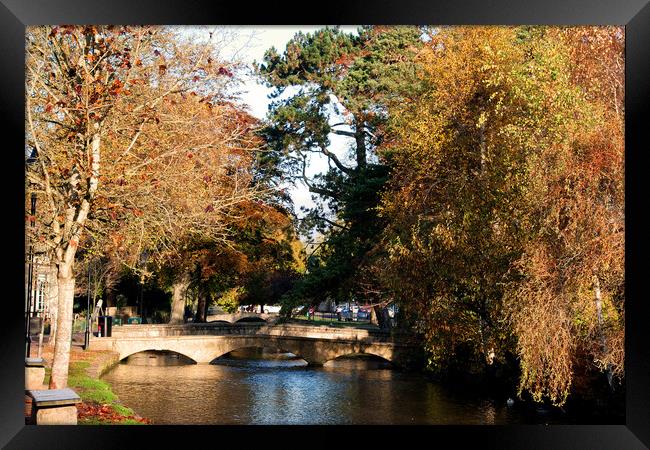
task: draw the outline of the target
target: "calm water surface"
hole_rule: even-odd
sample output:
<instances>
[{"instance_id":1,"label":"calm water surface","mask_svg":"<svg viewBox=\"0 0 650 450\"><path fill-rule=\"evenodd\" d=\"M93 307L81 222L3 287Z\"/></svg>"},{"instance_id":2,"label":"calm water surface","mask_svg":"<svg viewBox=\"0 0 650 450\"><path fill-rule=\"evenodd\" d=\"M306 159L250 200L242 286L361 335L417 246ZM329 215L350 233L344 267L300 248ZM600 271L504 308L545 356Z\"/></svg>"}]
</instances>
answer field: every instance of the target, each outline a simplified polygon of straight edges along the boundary
<instances>
[{"instance_id":1,"label":"calm water surface","mask_svg":"<svg viewBox=\"0 0 650 450\"><path fill-rule=\"evenodd\" d=\"M514 408L507 408L504 399L481 399L466 397L429 381L421 374L396 371L383 361L354 358L331 361L319 368L307 367L305 361L290 354L258 349L247 349L234 352L207 365L190 364L180 355L157 352L143 352L130 357L102 377L110 383L121 401L142 416L152 419L155 424L501 424L531 422Z\"/></svg>"}]
</instances>

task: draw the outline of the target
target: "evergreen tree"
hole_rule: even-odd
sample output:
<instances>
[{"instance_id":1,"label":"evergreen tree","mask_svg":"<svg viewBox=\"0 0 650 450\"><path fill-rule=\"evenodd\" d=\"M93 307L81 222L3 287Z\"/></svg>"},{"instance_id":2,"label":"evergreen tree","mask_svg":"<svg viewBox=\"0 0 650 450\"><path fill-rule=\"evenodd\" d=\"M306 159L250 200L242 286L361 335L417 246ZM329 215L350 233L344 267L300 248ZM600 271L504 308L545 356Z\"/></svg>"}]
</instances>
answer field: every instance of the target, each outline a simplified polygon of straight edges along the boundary
<instances>
[{"instance_id":1,"label":"evergreen tree","mask_svg":"<svg viewBox=\"0 0 650 450\"><path fill-rule=\"evenodd\" d=\"M383 226L375 213L382 187L389 176L389 168L378 160L373 150L383 141L383 127L387 118L386 99L402 96L414 87L409 75L413 71L412 55L422 43L420 39L421 31L415 27L361 27L356 35L345 33L336 28L326 28L311 34L297 33L281 55L274 47L266 52L263 63L257 68L267 85L275 88L268 118L270 123L265 133L271 150L289 176L306 184L311 192L319 196L318 206L308 212L302 223L303 231L319 231L325 239L309 260L307 276L295 287L293 297L302 301L308 299L313 303L329 297L339 301L358 298L365 293L358 282L359 271ZM306 175L308 156L314 154L325 155L329 168L327 172L310 178ZM331 150L331 134L350 138L350 155L339 157Z\"/></svg>"}]
</instances>

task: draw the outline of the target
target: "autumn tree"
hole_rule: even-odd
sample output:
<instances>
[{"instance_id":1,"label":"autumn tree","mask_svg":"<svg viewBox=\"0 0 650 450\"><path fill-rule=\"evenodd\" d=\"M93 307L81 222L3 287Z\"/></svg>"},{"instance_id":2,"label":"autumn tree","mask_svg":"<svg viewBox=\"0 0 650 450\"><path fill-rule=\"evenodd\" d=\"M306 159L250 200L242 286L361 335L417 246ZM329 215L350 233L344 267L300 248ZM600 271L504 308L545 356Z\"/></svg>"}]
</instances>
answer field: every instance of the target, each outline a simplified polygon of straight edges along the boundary
<instances>
[{"instance_id":1,"label":"autumn tree","mask_svg":"<svg viewBox=\"0 0 650 450\"><path fill-rule=\"evenodd\" d=\"M574 387L584 391L595 384L588 379L595 373L604 373L611 388L624 376L624 151L623 59L624 35L619 27L583 27L551 30L553 37L562 45L566 58L563 74L577 93L572 106L565 116L566 133L563 139L540 149L530 161L526 221L531 224L530 237L525 243L522 256L515 264L516 282L510 283L508 309L518 340L517 349L521 359L522 375L519 391L528 390L537 401L548 397L554 404L562 404ZM550 97L556 102L566 102L566 98Z\"/></svg>"},{"instance_id":2,"label":"autumn tree","mask_svg":"<svg viewBox=\"0 0 650 450\"><path fill-rule=\"evenodd\" d=\"M59 27L31 27L27 33L26 84L27 146L36 150L37 163L28 166L27 177L36 193L44 198L33 238L47 245L57 270L58 292L57 332L50 388L66 386L71 336L75 257L80 246L105 245L107 237L119 251L121 240L130 239L148 248L165 248L166 242L175 242L179 233L203 233L219 239L225 235L223 221L232 206L242 199L251 197L245 165L247 138L243 138L249 125L240 122L240 116L225 94L234 70L219 60L214 48L209 43L197 45L162 27L63 26ZM194 202L183 196L182 187L194 195ZM153 226L144 226L145 211ZM145 246L154 237L157 246Z\"/></svg>"},{"instance_id":3,"label":"autumn tree","mask_svg":"<svg viewBox=\"0 0 650 450\"><path fill-rule=\"evenodd\" d=\"M303 268L303 258L302 245L295 234L293 217L287 210L276 205L255 201L241 204L242 212L239 220L233 223L233 233L232 246L224 248L208 246L199 251L188 287L195 293L197 300L196 322L205 322L207 308L211 302L222 303L231 309L240 303L247 304L259 304L263 311L264 305L278 302L283 294L291 287L293 281Z\"/></svg>"},{"instance_id":4,"label":"autumn tree","mask_svg":"<svg viewBox=\"0 0 650 450\"><path fill-rule=\"evenodd\" d=\"M537 401L547 398L557 405L566 401L577 366L592 366L594 356L600 368L622 371L622 269L623 257L622 122L620 97L621 73L610 69L621 68L620 30L611 29L592 41L608 50L611 61L600 62L597 52L590 55L584 30L532 27L442 27L431 34L418 58L418 75L425 87L406 101L391 105L390 139L386 139L379 154L393 169L388 191L383 196L381 215L389 222L381 241L387 255L374 266L383 285L425 334L431 367L442 372L459 364L463 370L484 371L490 365L517 360L521 370L520 393L527 389ZM601 87L611 88L607 107L598 99Z\"/></svg>"},{"instance_id":5,"label":"autumn tree","mask_svg":"<svg viewBox=\"0 0 650 450\"><path fill-rule=\"evenodd\" d=\"M418 58L418 76L426 84L407 101L392 107L391 137L382 148L382 157L393 166L390 188L383 196L382 215L389 222L381 244L386 246L384 262L378 262L380 280L390 295L394 295L402 309L418 319L431 356L431 367L441 372L455 367L467 371L483 371L488 363L488 355L495 351L502 360L506 355L508 335L500 320L503 275L507 273L511 259L517 257L519 244L518 205L522 192L523 160L541 136L534 126L542 108L533 102L541 97L536 85L526 86L531 70L538 76L550 77L543 65L526 60L527 47L518 41L515 29L498 27L450 27L434 31Z\"/></svg>"},{"instance_id":6,"label":"autumn tree","mask_svg":"<svg viewBox=\"0 0 650 450\"><path fill-rule=\"evenodd\" d=\"M299 274L304 273L304 255L303 246L295 231L294 217L284 208L268 205L257 205L257 212L250 216L247 227L243 229L240 239L240 247L247 257L248 265L247 270L243 275L242 294L239 300L246 304L259 304L262 312L265 304L274 304L279 302L285 293L291 289Z\"/></svg>"},{"instance_id":7,"label":"autumn tree","mask_svg":"<svg viewBox=\"0 0 650 450\"><path fill-rule=\"evenodd\" d=\"M161 159L149 167L151 181L135 189L117 180L116 191L123 191L117 198L126 198L143 214L126 214L121 227L111 233L109 245L132 270L140 271L138 264L144 251L148 256L148 264L142 267L149 272L165 268L172 291L172 305L171 324L182 321L184 306L184 293L190 285L189 273L196 269L197 260L206 248L232 246L237 234L236 224L247 216L241 206L253 199L263 199L272 193L270 188L253 180L255 172L253 164L259 141L255 135L256 121L233 102L225 102L205 106L205 100L190 94L184 100L182 96L170 102L169 117L175 117L175 125L181 120L186 121L183 131L171 128L161 135L151 136L158 144L163 136L170 136L170 148L186 148L187 150Z\"/></svg>"}]
</instances>

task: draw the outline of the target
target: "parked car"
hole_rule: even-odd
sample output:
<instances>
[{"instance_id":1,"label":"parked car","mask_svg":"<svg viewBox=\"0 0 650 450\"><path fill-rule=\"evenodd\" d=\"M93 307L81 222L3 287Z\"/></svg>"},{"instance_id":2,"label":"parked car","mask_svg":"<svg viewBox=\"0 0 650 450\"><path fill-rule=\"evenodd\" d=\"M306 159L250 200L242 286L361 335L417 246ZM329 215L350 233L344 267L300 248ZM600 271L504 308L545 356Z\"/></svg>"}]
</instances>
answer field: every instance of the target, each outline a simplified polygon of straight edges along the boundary
<instances>
[{"instance_id":1,"label":"parked car","mask_svg":"<svg viewBox=\"0 0 650 450\"><path fill-rule=\"evenodd\" d=\"M352 321L353 319L353 311L347 308L342 308L340 312L337 313L340 315L340 319L346 321Z\"/></svg>"},{"instance_id":2,"label":"parked car","mask_svg":"<svg viewBox=\"0 0 650 450\"><path fill-rule=\"evenodd\" d=\"M361 320L370 320L370 312L367 310L361 309L357 312L356 316L358 321Z\"/></svg>"}]
</instances>

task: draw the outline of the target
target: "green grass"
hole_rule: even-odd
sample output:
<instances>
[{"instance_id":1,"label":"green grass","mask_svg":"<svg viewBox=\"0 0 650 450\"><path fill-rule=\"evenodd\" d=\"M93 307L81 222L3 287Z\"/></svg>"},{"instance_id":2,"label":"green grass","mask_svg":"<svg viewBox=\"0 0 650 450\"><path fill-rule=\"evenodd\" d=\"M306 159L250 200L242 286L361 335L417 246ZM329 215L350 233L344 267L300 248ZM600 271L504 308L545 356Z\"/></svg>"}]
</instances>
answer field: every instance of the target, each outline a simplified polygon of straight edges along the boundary
<instances>
[{"instance_id":1,"label":"green grass","mask_svg":"<svg viewBox=\"0 0 650 450\"><path fill-rule=\"evenodd\" d=\"M135 414L133 410L123 405L114 402L111 406L113 407L113 408L118 414L126 416L130 416ZM132 419L128 419L126 420L130 420Z\"/></svg>"},{"instance_id":2,"label":"green grass","mask_svg":"<svg viewBox=\"0 0 650 450\"><path fill-rule=\"evenodd\" d=\"M96 418L86 418L84 419L79 419L78 421L78 425L106 425L107 423Z\"/></svg>"},{"instance_id":3,"label":"green grass","mask_svg":"<svg viewBox=\"0 0 650 450\"><path fill-rule=\"evenodd\" d=\"M72 387L81 388L85 391L81 391L80 395L84 401L102 404L110 404L117 400L117 396L110 390L110 386L107 387L102 385L103 382L96 380L88 380L83 383L76 385L69 385Z\"/></svg>"},{"instance_id":4,"label":"green grass","mask_svg":"<svg viewBox=\"0 0 650 450\"><path fill-rule=\"evenodd\" d=\"M119 422L108 422L100 420L96 418L88 418L86 419L80 419L78 422L79 425L144 425L144 424L135 420L131 419L126 419Z\"/></svg>"},{"instance_id":5,"label":"green grass","mask_svg":"<svg viewBox=\"0 0 650 450\"><path fill-rule=\"evenodd\" d=\"M119 422L108 422L94 418L89 418L85 419L78 420L78 425L144 425L144 424L135 420L131 419L126 419Z\"/></svg>"},{"instance_id":6,"label":"green grass","mask_svg":"<svg viewBox=\"0 0 650 450\"><path fill-rule=\"evenodd\" d=\"M84 402L89 403L95 403L103 405L109 405L117 415L126 416L132 416L136 413L131 409L119 403L117 396L113 393L109 384L103 380L92 378L88 375L86 369L90 367L90 362L86 361L70 362L68 377L68 386L76 391ZM90 425L99 424L141 424L132 419L125 419L115 422L108 422L93 418L87 418L78 422L81 424L86 424Z\"/></svg>"},{"instance_id":7,"label":"green grass","mask_svg":"<svg viewBox=\"0 0 650 450\"><path fill-rule=\"evenodd\" d=\"M126 419L118 423L118 425L144 425L144 424L135 420L131 419Z\"/></svg>"},{"instance_id":8,"label":"green grass","mask_svg":"<svg viewBox=\"0 0 650 450\"><path fill-rule=\"evenodd\" d=\"M88 376L85 369L89 367L90 363L86 361L80 361L70 363L68 378L68 386L78 391L83 401L94 402L102 404L109 404L115 401L118 397L112 392L109 384L101 380L92 378Z\"/></svg>"},{"instance_id":9,"label":"green grass","mask_svg":"<svg viewBox=\"0 0 650 450\"><path fill-rule=\"evenodd\" d=\"M81 398L85 401L94 402L102 404L109 404L117 400L117 396L112 392L109 384L101 380L91 378L85 374L85 370L83 373L73 373L73 364L71 364L71 369L68 380L68 386L78 391Z\"/></svg>"}]
</instances>

